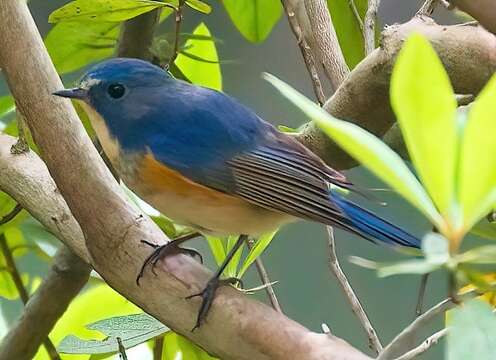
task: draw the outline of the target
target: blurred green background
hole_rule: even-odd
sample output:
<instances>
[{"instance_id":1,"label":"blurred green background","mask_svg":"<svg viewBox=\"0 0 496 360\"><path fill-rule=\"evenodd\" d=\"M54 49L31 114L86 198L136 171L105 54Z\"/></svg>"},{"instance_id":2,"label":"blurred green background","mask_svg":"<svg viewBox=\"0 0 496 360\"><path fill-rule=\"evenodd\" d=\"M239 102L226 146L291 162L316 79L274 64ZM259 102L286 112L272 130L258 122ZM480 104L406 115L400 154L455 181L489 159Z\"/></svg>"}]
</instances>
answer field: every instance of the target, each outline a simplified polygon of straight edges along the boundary
<instances>
[{"instance_id":1,"label":"blurred green background","mask_svg":"<svg viewBox=\"0 0 496 360\"><path fill-rule=\"evenodd\" d=\"M220 59L227 62L222 64L223 86L224 90L255 110L261 117L273 123L296 127L305 122L304 116L278 94L261 76L261 72L269 72L279 77L309 97L314 98L310 82L293 35L283 15L265 42L258 44L250 43L240 35L218 0L210 0L214 12L207 16L188 10L185 14L183 30L190 33L200 21L205 21L213 36L223 41L217 47ZM275 290L284 312L290 317L316 331L321 331L321 323L326 323L334 334L343 338L361 350L368 352L366 336L352 312L328 266L327 241L324 226L299 221L282 229L263 256L271 279L278 281ZM350 264L347 260L350 254L379 261L400 259L401 255L338 230L336 236L338 251L342 266L363 304L383 343L387 342L413 319L420 278L416 276L398 276L379 280L374 272ZM415 210L392 192L377 192L376 196L388 203L387 208L368 202L362 202L369 208L420 236L431 228L426 220ZM420 5L420 1L383 0L378 18L381 25L405 21L412 17ZM19 267L31 277L30 285L35 285L49 268L49 263L29 252L23 257L17 258ZM41 32L44 36L52 26L47 22L48 14L68 1L47 1L31 0L30 7ZM91 306L83 310L86 314L78 316L72 325L82 327L99 314L98 309L110 306L100 293L87 292L86 300ZM445 274L437 272L429 281L425 304L434 304L447 294ZM0 298L2 317L0 324L0 337L4 334L10 323L19 316L22 307L19 300L12 301ZM347 172L351 180L363 187L380 188L385 187L362 169L358 168ZM213 261L205 241L197 241L193 244L206 256L208 265L213 268ZM421 359L440 359L442 352L442 344L424 355ZM449 24L454 21L446 11L437 10L437 21ZM259 285L257 274L252 268L247 277L247 287ZM161 27L162 31L172 32L173 28L172 20L168 19ZM45 243L48 251L52 253L58 242L52 240ZM8 93L3 80L0 84L0 96ZM76 72L65 79L68 84L81 74ZM253 296L265 301L265 294L262 290ZM143 358L136 352L129 352L130 359ZM430 333L426 332L418 334L420 340ZM94 278L87 288L98 282Z\"/></svg>"}]
</instances>

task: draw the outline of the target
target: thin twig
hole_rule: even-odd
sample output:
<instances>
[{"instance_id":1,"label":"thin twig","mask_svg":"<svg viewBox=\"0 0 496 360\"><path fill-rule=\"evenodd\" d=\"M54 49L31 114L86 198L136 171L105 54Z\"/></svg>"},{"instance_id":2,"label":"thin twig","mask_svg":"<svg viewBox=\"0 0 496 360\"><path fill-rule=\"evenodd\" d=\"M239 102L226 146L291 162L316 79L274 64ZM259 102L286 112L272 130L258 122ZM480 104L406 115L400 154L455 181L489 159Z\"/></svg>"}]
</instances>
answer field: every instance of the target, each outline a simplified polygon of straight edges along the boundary
<instances>
[{"instance_id":1,"label":"thin twig","mask_svg":"<svg viewBox=\"0 0 496 360\"><path fill-rule=\"evenodd\" d=\"M426 288L428 280L429 274L429 273L422 275L418 293L417 306L416 304L415 315L416 317L420 316L422 313L424 298Z\"/></svg>"},{"instance_id":2,"label":"thin twig","mask_svg":"<svg viewBox=\"0 0 496 360\"><path fill-rule=\"evenodd\" d=\"M448 327L435 333L429 337L423 342L418 346L397 358L394 360L410 360L425 352L438 343L440 339L446 335L448 331Z\"/></svg>"},{"instance_id":3,"label":"thin twig","mask_svg":"<svg viewBox=\"0 0 496 360\"><path fill-rule=\"evenodd\" d=\"M426 0L418 11L417 10L416 16L431 16L434 10L438 4L439 2L439 0Z\"/></svg>"},{"instance_id":4,"label":"thin twig","mask_svg":"<svg viewBox=\"0 0 496 360\"><path fill-rule=\"evenodd\" d=\"M359 27L361 31L365 38L364 28L364 24L356 6L354 0L348 0L348 2L349 6L353 13Z\"/></svg>"},{"instance_id":5,"label":"thin twig","mask_svg":"<svg viewBox=\"0 0 496 360\"><path fill-rule=\"evenodd\" d=\"M125 347L123 346L122 341L120 337L117 337L117 340L119 353L121 360L128 360Z\"/></svg>"},{"instance_id":6,"label":"thin twig","mask_svg":"<svg viewBox=\"0 0 496 360\"><path fill-rule=\"evenodd\" d=\"M364 32L365 56L369 55L375 48L375 28L378 9L380 4L380 0L368 0L368 6L367 11L365 16L364 27Z\"/></svg>"},{"instance_id":7,"label":"thin twig","mask_svg":"<svg viewBox=\"0 0 496 360\"><path fill-rule=\"evenodd\" d=\"M395 355L393 354L400 354L405 352L409 348L413 338L419 329L423 328L437 316L457 306L457 304L453 302L451 298L447 298L432 307L423 314L418 317L394 338L383 350L378 357L377 360L384 360L389 359ZM460 299L468 299L478 294L479 290L475 288L459 295Z\"/></svg>"},{"instance_id":8,"label":"thin twig","mask_svg":"<svg viewBox=\"0 0 496 360\"><path fill-rule=\"evenodd\" d=\"M174 48L173 53L169 61L169 67L173 64L178 55L179 50L180 34L181 24L183 16L182 11L185 0L179 0L178 6L175 12L175 29Z\"/></svg>"},{"instance_id":9,"label":"thin twig","mask_svg":"<svg viewBox=\"0 0 496 360\"><path fill-rule=\"evenodd\" d=\"M17 127L18 133L18 140L11 148L11 154L15 154L17 155L25 153L29 151L29 145L27 139L26 132L27 128L24 117L20 111L16 104Z\"/></svg>"},{"instance_id":10,"label":"thin twig","mask_svg":"<svg viewBox=\"0 0 496 360\"><path fill-rule=\"evenodd\" d=\"M164 336L160 336L160 337L155 338L153 348L153 360L160 360L162 359L162 355L164 342Z\"/></svg>"},{"instance_id":11,"label":"thin twig","mask_svg":"<svg viewBox=\"0 0 496 360\"><path fill-rule=\"evenodd\" d=\"M280 0L283 6L291 29L296 39L312 83L313 90L319 105L323 105L326 100L321 81L319 77L312 51L304 37L302 30L295 13L295 9L292 6L290 0Z\"/></svg>"},{"instance_id":12,"label":"thin twig","mask_svg":"<svg viewBox=\"0 0 496 360\"><path fill-rule=\"evenodd\" d=\"M14 259L12 252L8 245L7 240L4 234L0 234L0 248L4 257L9 273L13 281L21 299L25 306L29 300L29 295L23 283L22 278L16 265ZM60 360L60 357L57 351L55 346L47 336L43 342L45 348L51 360Z\"/></svg>"},{"instance_id":13,"label":"thin twig","mask_svg":"<svg viewBox=\"0 0 496 360\"><path fill-rule=\"evenodd\" d=\"M16 204L16 206L6 215L1 218L0 219L0 225L2 225L10 221L16 217L22 210L23 209L21 205L20 204Z\"/></svg>"},{"instance_id":14,"label":"thin twig","mask_svg":"<svg viewBox=\"0 0 496 360\"><path fill-rule=\"evenodd\" d=\"M330 15L327 5L326 0L304 0L306 10L311 29L314 35L317 54L327 76L334 90L336 90L349 73L349 69L344 58Z\"/></svg>"},{"instance_id":15,"label":"thin twig","mask_svg":"<svg viewBox=\"0 0 496 360\"><path fill-rule=\"evenodd\" d=\"M329 226L327 227L328 237L328 242L330 262L329 263L332 271L336 277L348 300L351 306L352 310L358 318L367 334L369 342L369 347L378 355L382 350L382 345L379 339L358 298L346 277L346 276L340 266L337 256L333 228Z\"/></svg>"},{"instance_id":16,"label":"thin twig","mask_svg":"<svg viewBox=\"0 0 496 360\"><path fill-rule=\"evenodd\" d=\"M272 283L269 277L263 262L260 256L256 258L255 263L258 273L262 282L265 286L265 290L273 308L280 313L283 313L279 303L272 285ZM253 246L253 239L247 239L246 244L250 250Z\"/></svg>"}]
</instances>

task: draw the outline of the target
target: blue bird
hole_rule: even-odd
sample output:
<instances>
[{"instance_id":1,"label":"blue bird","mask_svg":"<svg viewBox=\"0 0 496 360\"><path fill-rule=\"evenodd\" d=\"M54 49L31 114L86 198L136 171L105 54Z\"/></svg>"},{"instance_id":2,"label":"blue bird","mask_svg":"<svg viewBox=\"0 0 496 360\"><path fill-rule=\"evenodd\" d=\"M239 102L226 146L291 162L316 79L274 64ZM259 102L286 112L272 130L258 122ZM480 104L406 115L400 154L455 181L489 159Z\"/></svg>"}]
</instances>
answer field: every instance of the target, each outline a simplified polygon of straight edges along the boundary
<instances>
[{"instance_id":1,"label":"blue bird","mask_svg":"<svg viewBox=\"0 0 496 360\"><path fill-rule=\"evenodd\" d=\"M177 80L161 68L140 60L116 58L97 64L85 74L76 88L57 91L55 95L80 100L88 116L106 155L126 185L146 201L177 223L189 226L203 233L222 235L242 234L224 262L200 294L202 301L195 328L201 325L211 305L217 288L234 279L220 280L220 276L234 253L243 243L247 236L256 236L298 219L305 219L340 228L372 241L393 245L419 248L419 239L345 198L336 188L355 189L344 175L328 166L317 156L292 137L279 131L233 98L223 93ZM156 260L170 252L179 242L174 241L157 249L149 258Z\"/></svg>"}]
</instances>

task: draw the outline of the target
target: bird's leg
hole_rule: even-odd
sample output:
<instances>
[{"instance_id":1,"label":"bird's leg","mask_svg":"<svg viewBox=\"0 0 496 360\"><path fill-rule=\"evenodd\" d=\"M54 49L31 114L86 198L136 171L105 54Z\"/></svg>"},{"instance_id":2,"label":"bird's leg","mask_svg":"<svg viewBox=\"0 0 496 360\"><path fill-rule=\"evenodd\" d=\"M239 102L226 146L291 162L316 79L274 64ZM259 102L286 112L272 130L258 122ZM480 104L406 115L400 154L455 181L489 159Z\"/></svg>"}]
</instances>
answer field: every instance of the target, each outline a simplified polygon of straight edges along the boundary
<instances>
[{"instance_id":1,"label":"bird's leg","mask_svg":"<svg viewBox=\"0 0 496 360\"><path fill-rule=\"evenodd\" d=\"M215 297L216 290L221 286L238 283L242 284L240 279L235 278L219 279L228 264L236 252L241 247L248 237L247 235L240 235L232 249L229 252L223 262L213 276L208 282L205 288L200 292L189 296L185 299L189 299L198 296L202 297L202 302L198 314L196 323L192 330L193 331L199 327L200 327L203 321L206 317Z\"/></svg>"},{"instance_id":2,"label":"bird's leg","mask_svg":"<svg viewBox=\"0 0 496 360\"><path fill-rule=\"evenodd\" d=\"M204 262L200 253L193 249L187 248L180 248L179 245L188 240L201 236L202 235L197 232L187 234L183 235L163 245L159 245L149 242L145 240L141 240L141 242L150 246L154 248L153 252L146 258L136 279L137 286L139 282L144 273L146 268L150 263L152 266L152 272L156 275L154 269L156 265L160 260L169 255L177 253L185 253L193 257L199 257L200 261Z\"/></svg>"}]
</instances>

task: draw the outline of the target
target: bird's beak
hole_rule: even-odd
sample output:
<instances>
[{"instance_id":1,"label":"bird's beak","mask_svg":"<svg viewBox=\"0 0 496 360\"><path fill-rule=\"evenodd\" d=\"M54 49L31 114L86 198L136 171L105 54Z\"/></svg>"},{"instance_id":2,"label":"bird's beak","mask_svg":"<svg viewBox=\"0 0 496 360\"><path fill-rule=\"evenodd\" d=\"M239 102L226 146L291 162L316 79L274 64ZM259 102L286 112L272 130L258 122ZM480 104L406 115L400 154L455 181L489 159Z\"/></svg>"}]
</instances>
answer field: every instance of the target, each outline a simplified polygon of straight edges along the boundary
<instances>
[{"instance_id":1,"label":"bird's beak","mask_svg":"<svg viewBox=\"0 0 496 360\"><path fill-rule=\"evenodd\" d=\"M88 92L86 89L78 88L74 88L70 89L65 89L56 91L51 94L62 97L81 100L85 100L87 98Z\"/></svg>"}]
</instances>

